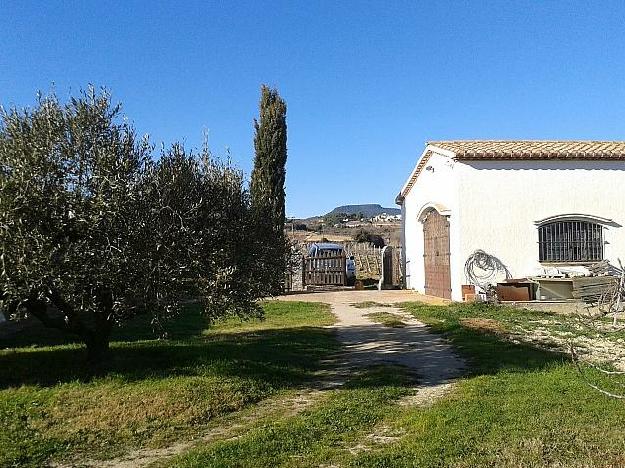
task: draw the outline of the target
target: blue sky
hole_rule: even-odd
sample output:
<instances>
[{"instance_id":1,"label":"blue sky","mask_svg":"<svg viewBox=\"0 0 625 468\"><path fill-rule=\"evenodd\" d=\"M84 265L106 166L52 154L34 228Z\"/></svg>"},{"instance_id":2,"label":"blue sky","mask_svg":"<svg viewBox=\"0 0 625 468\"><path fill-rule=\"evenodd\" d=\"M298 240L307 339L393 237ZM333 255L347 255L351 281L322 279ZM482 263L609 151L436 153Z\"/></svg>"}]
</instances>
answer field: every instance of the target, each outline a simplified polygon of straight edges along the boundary
<instances>
[{"instance_id":1,"label":"blue sky","mask_svg":"<svg viewBox=\"0 0 625 468\"><path fill-rule=\"evenodd\" d=\"M211 150L222 156L229 147L233 159L249 174L253 156L253 126L261 82L277 87L288 103L289 159L287 170L287 214L305 216L327 212L339 203L381 203L389 207L428 139L625 139L625 2L581 2L331 1L117 2L59 1L33 2L0 0L0 103L5 106L33 104L36 91L54 89L62 100L91 83L108 88L141 133L149 133L155 143L181 140L191 147L200 145L203 129L209 129Z\"/></svg>"}]
</instances>

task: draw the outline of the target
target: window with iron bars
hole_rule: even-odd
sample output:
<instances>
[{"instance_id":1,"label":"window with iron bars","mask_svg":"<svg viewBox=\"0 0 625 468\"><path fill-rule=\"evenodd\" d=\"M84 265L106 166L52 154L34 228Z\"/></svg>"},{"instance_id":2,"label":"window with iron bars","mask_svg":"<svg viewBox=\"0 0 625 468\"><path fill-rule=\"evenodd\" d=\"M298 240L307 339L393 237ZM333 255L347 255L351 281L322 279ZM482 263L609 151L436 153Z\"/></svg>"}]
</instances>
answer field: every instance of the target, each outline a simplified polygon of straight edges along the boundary
<instances>
[{"instance_id":1,"label":"window with iron bars","mask_svg":"<svg viewBox=\"0 0 625 468\"><path fill-rule=\"evenodd\" d=\"M603 234L603 229L601 225L586 221L558 221L539 226L539 261L544 262L591 262L603 260L604 249Z\"/></svg>"}]
</instances>

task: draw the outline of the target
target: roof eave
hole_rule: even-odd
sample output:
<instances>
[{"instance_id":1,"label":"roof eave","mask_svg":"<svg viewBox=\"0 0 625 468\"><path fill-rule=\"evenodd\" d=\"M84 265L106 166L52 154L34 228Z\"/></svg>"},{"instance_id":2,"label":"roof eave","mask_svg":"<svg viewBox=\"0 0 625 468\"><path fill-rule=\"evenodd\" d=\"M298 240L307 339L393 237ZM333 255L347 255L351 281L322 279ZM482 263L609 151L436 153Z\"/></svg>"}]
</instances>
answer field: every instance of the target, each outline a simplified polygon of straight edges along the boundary
<instances>
[{"instance_id":1,"label":"roof eave","mask_svg":"<svg viewBox=\"0 0 625 468\"><path fill-rule=\"evenodd\" d=\"M413 170L403 186L395 201L400 205L404 202L403 201L412 188L424 166L432 153L439 154L456 160L456 154L452 151L435 146L428 143L418 160Z\"/></svg>"}]
</instances>

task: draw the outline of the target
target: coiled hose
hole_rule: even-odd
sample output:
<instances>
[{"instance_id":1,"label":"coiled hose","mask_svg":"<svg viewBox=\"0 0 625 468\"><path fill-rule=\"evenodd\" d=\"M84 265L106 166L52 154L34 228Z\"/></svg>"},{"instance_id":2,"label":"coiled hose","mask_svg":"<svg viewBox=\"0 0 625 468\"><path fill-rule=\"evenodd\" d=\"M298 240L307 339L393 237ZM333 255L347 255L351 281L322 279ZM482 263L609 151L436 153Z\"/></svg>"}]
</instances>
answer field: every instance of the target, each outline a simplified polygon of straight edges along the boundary
<instances>
[{"instance_id":1,"label":"coiled hose","mask_svg":"<svg viewBox=\"0 0 625 468\"><path fill-rule=\"evenodd\" d=\"M496 257L487 253L482 250L475 250L468 258L465 264L465 275L468 282L480 288L485 291L499 278L504 274L506 279L510 279L512 275L505 265Z\"/></svg>"}]
</instances>

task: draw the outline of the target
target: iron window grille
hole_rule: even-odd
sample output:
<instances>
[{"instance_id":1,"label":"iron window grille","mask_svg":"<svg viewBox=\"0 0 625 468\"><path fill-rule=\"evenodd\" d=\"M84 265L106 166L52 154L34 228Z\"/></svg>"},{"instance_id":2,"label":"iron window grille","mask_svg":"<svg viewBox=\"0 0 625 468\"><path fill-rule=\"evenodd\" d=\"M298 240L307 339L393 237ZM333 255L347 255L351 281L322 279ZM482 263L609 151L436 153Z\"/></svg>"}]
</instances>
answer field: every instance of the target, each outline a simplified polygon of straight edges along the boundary
<instances>
[{"instance_id":1,"label":"iron window grille","mask_svg":"<svg viewBox=\"0 0 625 468\"><path fill-rule=\"evenodd\" d=\"M586 221L558 221L539 226L539 261L544 262L593 262L603 260L604 251L603 230L601 225Z\"/></svg>"}]
</instances>

